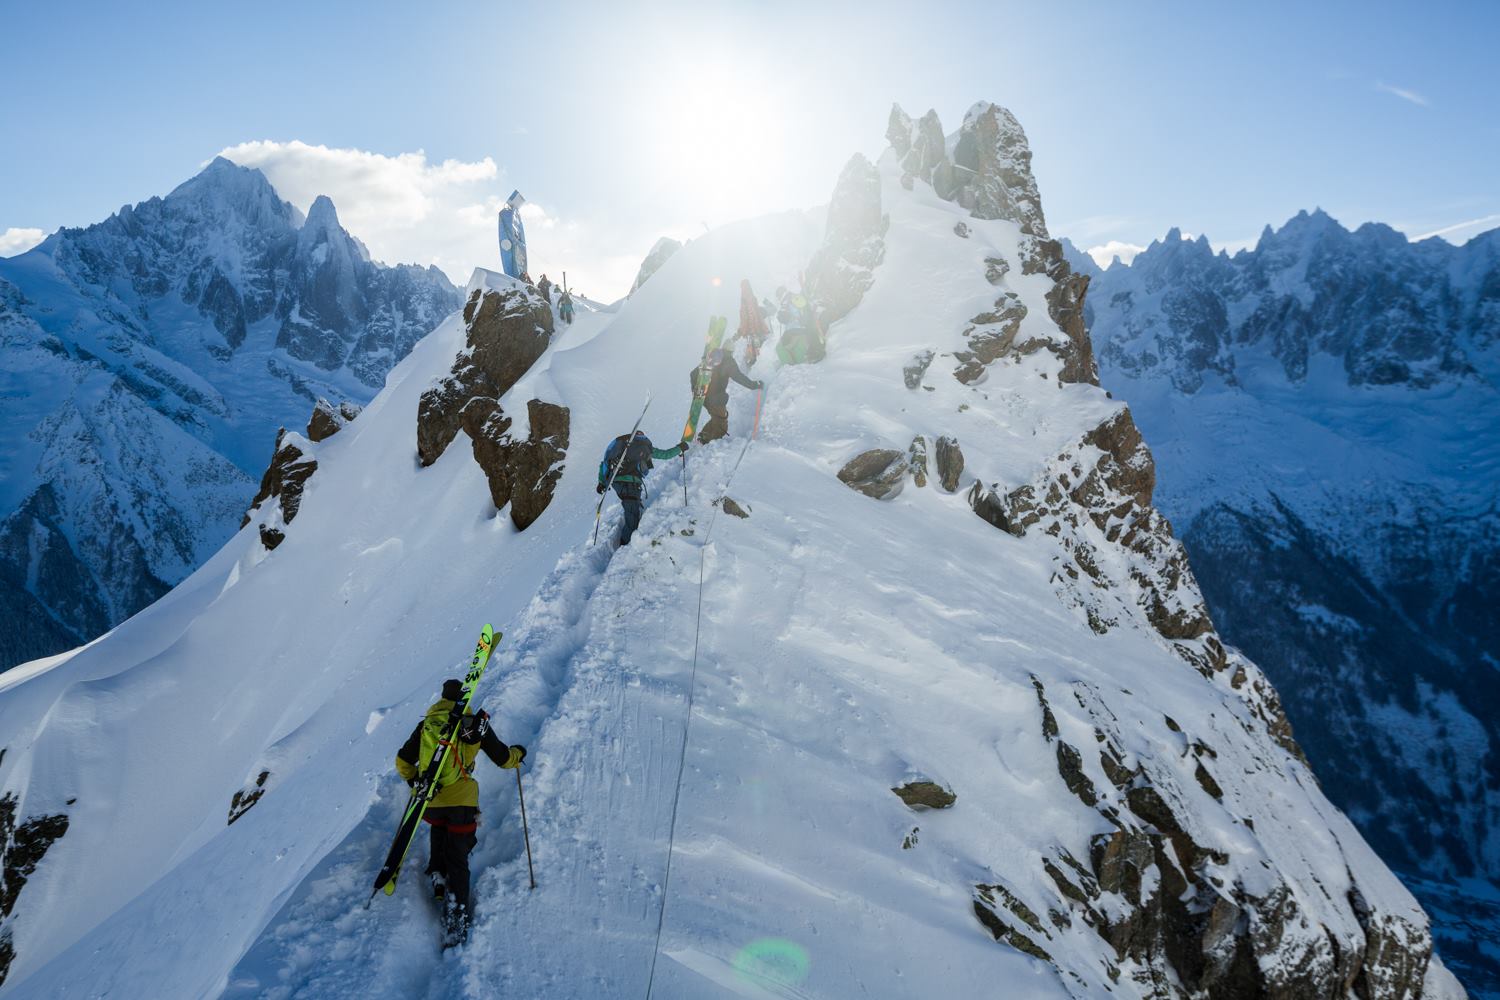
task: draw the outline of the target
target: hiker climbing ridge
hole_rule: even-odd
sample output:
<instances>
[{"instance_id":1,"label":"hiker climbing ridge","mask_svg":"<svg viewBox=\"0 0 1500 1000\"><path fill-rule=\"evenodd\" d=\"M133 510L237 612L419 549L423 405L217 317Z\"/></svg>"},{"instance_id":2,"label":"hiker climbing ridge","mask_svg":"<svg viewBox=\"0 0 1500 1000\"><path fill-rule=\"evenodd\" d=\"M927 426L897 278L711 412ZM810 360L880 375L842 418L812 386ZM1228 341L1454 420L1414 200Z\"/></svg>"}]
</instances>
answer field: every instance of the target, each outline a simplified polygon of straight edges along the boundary
<instances>
[{"instance_id":1,"label":"hiker climbing ridge","mask_svg":"<svg viewBox=\"0 0 1500 1000\"><path fill-rule=\"evenodd\" d=\"M663 879L661 904L648 979L646 1000L652 997L657 960L660 953L670 881L681 790L695 701L696 677L700 648L707 547L711 541L722 503L716 503L699 548L700 559L693 653L688 683L688 693L683 738L680 750L671 809L666 867ZM757 403L752 431L721 488L727 491L758 432L763 388L757 395Z\"/></svg>"}]
</instances>

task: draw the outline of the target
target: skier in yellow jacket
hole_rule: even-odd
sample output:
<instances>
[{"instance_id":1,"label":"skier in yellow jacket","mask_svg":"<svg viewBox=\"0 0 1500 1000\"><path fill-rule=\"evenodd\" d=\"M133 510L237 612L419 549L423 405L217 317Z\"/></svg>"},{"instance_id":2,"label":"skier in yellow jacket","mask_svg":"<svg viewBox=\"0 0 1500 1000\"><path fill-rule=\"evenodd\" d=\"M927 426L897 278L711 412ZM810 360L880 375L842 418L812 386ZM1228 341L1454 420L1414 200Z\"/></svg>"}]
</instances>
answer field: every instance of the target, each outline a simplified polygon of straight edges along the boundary
<instances>
[{"instance_id":1,"label":"skier in yellow jacket","mask_svg":"<svg viewBox=\"0 0 1500 1000\"><path fill-rule=\"evenodd\" d=\"M427 872L432 880L434 894L442 906L449 945L465 940L471 915L469 855L476 845L480 816L477 780L472 776L480 749L500 768L518 768L526 756L525 746L503 744L489 726L489 717L483 710L463 716L456 743L437 776L438 788L423 816L430 825L430 858ZM396 770L409 785L415 782L432 758L452 717L456 701L462 696L462 683L455 678L444 683L441 699L434 703L396 755Z\"/></svg>"}]
</instances>

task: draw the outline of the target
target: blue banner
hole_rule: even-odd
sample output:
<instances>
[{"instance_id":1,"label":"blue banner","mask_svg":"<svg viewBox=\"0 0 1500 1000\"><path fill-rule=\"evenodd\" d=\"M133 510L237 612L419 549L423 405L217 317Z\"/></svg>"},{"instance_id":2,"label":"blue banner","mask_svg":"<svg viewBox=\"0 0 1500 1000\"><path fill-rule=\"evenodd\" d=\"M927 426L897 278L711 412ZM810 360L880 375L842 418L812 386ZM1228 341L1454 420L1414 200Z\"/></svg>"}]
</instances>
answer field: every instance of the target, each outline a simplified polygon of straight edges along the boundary
<instances>
[{"instance_id":1,"label":"blue banner","mask_svg":"<svg viewBox=\"0 0 1500 1000\"><path fill-rule=\"evenodd\" d=\"M527 274L527 257L524 227L519 211L525 200L518 191L514 191L499 214L499 242L502 266L505 273L513 278L524 278Z\"/></svg>"}]
</instances>

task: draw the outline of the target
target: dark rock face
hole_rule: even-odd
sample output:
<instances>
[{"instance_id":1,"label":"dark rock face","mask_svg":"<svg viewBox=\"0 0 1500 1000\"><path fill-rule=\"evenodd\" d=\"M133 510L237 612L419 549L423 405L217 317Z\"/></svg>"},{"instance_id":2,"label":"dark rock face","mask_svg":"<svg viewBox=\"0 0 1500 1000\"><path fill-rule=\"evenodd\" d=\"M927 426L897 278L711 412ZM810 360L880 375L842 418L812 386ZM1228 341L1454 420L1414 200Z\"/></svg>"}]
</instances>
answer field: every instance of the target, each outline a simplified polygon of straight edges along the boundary
<instances>
[{"instance_id":1,"label":"dark rock face","mask_svg":"<svg viewBox=\"0 0 1500 1000\"><path fill-rule=\"evenodd\" d=\"M1057 745L1058 780L1114 830L1093 835L1086 861L1060 847L1040 865L1066 905L1047 911L1049 925L1003 886L976 886L975 915L997 940L1049 962L1044 943L1060 935L1092 934L1108 943L1115 960L1104 964L1105 978L1118 982L1127 964L1138 987L1154 996L1225 998L1259 997L1316 998L1350 995L1419 998L1432 947L1426 928L1387 913L1373 914L1355 884L1347 900L1346 920L1333 927L1313 923L1298 902L1297 892L1319 891L1334 899L1315 876L1295 892L1281 874L1270 868L1254 889L1223 877L1231 860L1229 850L1215 842L1223 833L1196 821L1190 793L1178 782L1176 769L1158 757L1132 755L1113 715L1089 686L1072 685L1073 721L1092 726L1100 765L1113 787L1105 795L1086 774L1084 752L1062 740L1043 685L1035 678L1043 738ZM1200 773L1217 758L1217 752L1167 718L1167 729L1182 735ZM1248 837L1255 827L1245 820Z\"/></svg>"},{"instance_id":2,"label":"dark rock face","mask_svg":"<svg viewBox=\"0 0 1500 1000\"><path fill-rule=\"evenodd\" d=\"M942 786L929 780L917 780L890 789L908 806L915 809L943 809L951 807L956 801L956 795Z\"/></svg>"},{"instance_id":3,"label":"dark rock face","mask_svg":"<svg viewBox=\"0 0 1500 1000\"><path fill-rule=\"evenodd\" d=\"M236 791L232 798L228 813L227 825L232 825L254 806L264 794L266 789L266 783L270 775L269 770L261 770L252 786Z\"/></svg>"},{"instance_id":4,"label":"dark rock face","mask_svg":"<svg viewBox=\"0 0 1500 1000\"><path fill-rule=\"evenodd\" d=\"M311 442L317 443L334 435L361 412L361 407L349 401L342 402L336 407L321 397L317 402L306 429L306 435Z\"/></svg>"},{"instance_id":5,"label":"dark rock face","mask_svg":"<svg viewBox=\"0 0 1500 1000\"><path fill-rule=\"evenodd\" d=\"M961 128L953 159L964 181L956 199L978 219L1003 219L1019 222L1023 233L1043 239L1048 238L1040 198L1030 167L1031 154L1025 133L1010 111L993 104L982 102L970 109Z\"/></svg>"},{"instance_id":6,"label":"dark rock face","mask_svg":"<svg viewBox=\"0 0 1500 1000\"><path fill-rule=\"evenodd\" d=\"M962 384L973 384L982 381L988 366L1003 356L1021 358L1050 345L1051 340L1032 337L1017 343L1017 335L1028 311L1014 292L1006 292L996 303L994 310L975 317L964 333L968 349L954 352L954 357L958 364L953 374Z\"/></svg>"},{"instance_id":7,"label":"dark rock face","mask_svg":"<svg viewBox=\"0 0 1500 1000\"><path fill-rule=\"evenodd\" d=\"M276 448L271 462L262 478L259 489L241 523L241 529L257 518L262 518L260 529L262 541L268 549L275 549L286 537L280 526L288 524L296 517L307 482L317 469L317 462L307 441L298 435L289 435L283 427L278 433Z\"/></svg>"},{"instance_id":8,"label":"dark rock face","mask_svg":"<svg viewBox=\"0 0 1500 1000\"><path fill-rule=\"evenodd\" d=\"M849 461L837 474L840 481L859 492L876 499L889 499L897 495L901 490L908 467L906 454L890 449L874 449L862 453Z\"/></svg>"},{"instance_id":9,"label":"dark rock face","mask_svg":"<svg viewBox=\"0 0 1500 1000\"><path fill-rule=\"evenodd\" d=\"M1036 914L1004 886L980 884L975 886L976 896L973 902L975 916L997 941L1003 942L1032 957L1048 962L1052 961L1051 956L1037 944L1035 938L1051 939L1052 935L1043 926ZM1024 933L1000 915L1001 908L1007 911L1013 920L1017 920L1028 929Z\"/></svg>"},{"instance_id":10,"label":"dark rock face","mask_svg":"<svg viewBox=\"0 0 1500 1000\"><path fill-rule=\"evenodd\" d=\"M824 245L815 253L806 270L805 287L808 297L817 304L824 325L831 325L854 309L874 281L873 271L884 259L885 248L883 236L887 222L882 213L880 177L873 165L862 155L856 154L845 167L838 181L830 204Z\"/></svg>"},{"instance_id":11,"label":"dark rock face","mask_svg":"<svg viewBox=\"0 0 1500 1000\"><path fill-rule=\"evenodd\" d=\"M419 460L423 466L431 465L441 456L463 425L462 412L472 401L483 398L496 401L508 391L545 351L553 333L552 311L538 293L528 286L516 285L502 292L476 289L465 305L464 314L467 325L466 350L457 357L450 374L424 393L419 404L417 434Z\"/></svg>"},{"instance_id":12,"label":"dark rock face","mask_svg":"<svg viewBox=\"0 0 1500 1000\"><path fill-rule=\"evenodd\" d=\"M1095 631L1106 631L1113 625L1114 611L1097 597L1106 592L1135 590L1150 622L1166 639L1189 641L1212 638L1212 625L1182 547L1172 535L1171 525L1151 504L1155 478L1155 465L1128 410L1123 409L1083 437L1078 446L1058 456L1039 480L999 493L976 482L969 495L970 504L981 517L1010 534L1023 535L1035 524L1058 538L1072 559L1062 567L1061 586L1068 601L1085 610ZM1128 579L1110 580L1094 555L1102 544L1122 547L1136 557Z\"/></svg>"},{"instance_id":13,"label":"dark rock face","mask_svg":"<svg viewBox=\"0 0 1500 1000\"><path fill-rule=\"evenodd\" d=\"M681 249L684 244L668 237L662 237L656 243L643 261L630 290L630 294L634 294L668 259Z\"/></svg>"},{"instance_id":14,"label":"dark rock face","mask_svg":"<svg viewBox=\"0 0 1500 1000\"><path fill-rule=\"evenodd\" d=\"M964 469L965 461L957 440L950 436L945 435L938 438L935 449L936 463L940 485L944 491L951 493L957 490Z\"/></svg>"},{"instance_id":15,"label":"dark rock face","mask_svg":"<svg viewBox=\"0 0 1500 1000\"><path fill-rule=\"evenodd\" d=\"M66 833L70 822L66 814L34 816L17 825L18 799L12 792L0 797L0 854L3 858L3 878L0 882L0 986L4 981L15 955L11 916L20 893L52 844Z\"/></svg>"},{"instance_id":16,"label":"dark rock face","mask_svg":"<svg viewBox=\"0 0 1500 1000\"><path fill-rule=\"evenodd\" d=\"M518 284L501 291L475 289L462 312L467 326L466 349L456 357L451 373L422 394L418 407L417 434L419 459L424 467L437 460L462 428L471 440L473 457L483 470L497 511L509 505L512 521L520 531L528 527L545 511L560 479L569 442L570 416L568 408L534 398L527 403L528 431L524 439L512 434L513 420L502 411L499 401L545 352L553 333L552 309L533 287Z\"/></svg>"},{"instance_id":17,"label":"dark rock face","mask_svg":"<svg viewBox=\"0 0 1500 1000\"><path fill-rule=\"evenodd\" d=\"M927 442L924 436L918 435L913 440L908 450L908 467L915 485L919 488L923 488L927 485L929 463Z\"/></svg>"},{"instance_id":18,"label":"dark rock face","mask_svg":"<svg viewBox=\"0 0 1500 1000\"><path fill-rule=\"evenodd\" d=\"M935 356L934 352L929 349L916 355L903 368L903 378L905 386L909 389L915 390L920 386L922 379Z\"/></svg>"},{"instance_id":19,"label":"dark rock face","mask_svg":"<svg viewBox=\"0 0 1500 1000\"><path fill-rule=\"evenodd\" d=\"M513 423L493 401L481 398L474 401L464 410L464 429L471 436L474 458L485 473L493 501L498 511L510 503L512 521L518 530L524 530L537 520L549 504L561 477L569 441L570 413L568 408L536 399L528 401L529 434L524 440L517 440L509 433Z\"/></svg>"}]
</instances>

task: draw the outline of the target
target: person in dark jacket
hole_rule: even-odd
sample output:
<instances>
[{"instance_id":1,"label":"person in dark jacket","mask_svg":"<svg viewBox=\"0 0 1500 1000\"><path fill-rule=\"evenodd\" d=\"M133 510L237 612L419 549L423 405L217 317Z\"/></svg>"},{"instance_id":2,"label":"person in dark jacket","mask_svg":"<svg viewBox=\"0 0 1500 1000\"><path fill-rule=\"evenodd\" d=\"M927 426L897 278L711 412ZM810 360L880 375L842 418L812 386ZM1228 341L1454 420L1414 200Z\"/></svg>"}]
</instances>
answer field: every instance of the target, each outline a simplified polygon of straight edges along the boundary
<instances>
[{"instance_id":1,"label":"person in dark jacket","mask_svg":"<svg viewBox=\"0 0 1500 1000\"><path fill-rule=\"evenodd\" d=\"M698 434L698 441L703 444L725 437L728 433L728 383L730 379L747 388L757 390L763 388L763 382L748 378L741 370L728 351L717 348L709 354L704 365L694 368L691 374L691 383L696 393L701 385L700 375L706 367L707 383L704 391L704 408L711 417Z\"/></svg>"},{"instance_id":2,"label":"person in dark jacket","mask_svg":"<svg viewBox=\"0 0 1500 1000\"><path fill-rule=\"evenodd\" d=\"M435 895L443 906L448 944L461 943L467 935L471 911L469 855L476 845L479 821L478 784L472 774L480 750L499 768L518 768L526 756L526 747L502 743L489 725L489 717L483 710L462 716L457 742L437 776L438 789L423 815L430 828L430 857L427 869ZM457 701L462 697L462 682L452 678L444 683L441 698L432 705L395 756L397 771L410 786L426 768L448 728Z\"/></svg>"},{"instance_id":3,"label":"person in dark jacket","mask_svg":"<svg viewBox=\"0 0 1500 1000\"><path fill-rule=\"evenodd\" d=\"M628 435L620 435L611 441L600 464L596 492L602 496L610 482L610 475L614 475L612 487L621 502L624 515L619 540L620 545L627 545L639 525L643 513L644 499L644 477L653 466L653 460L664 460L677 457L688 450L686 440L667 450L656 449L644 432L637 430L633 439ZM615 471L616 462L620 467Z\"/></svg>"},{"instance_id":4,"label":"person in dark jacket","mask_svg":"<svg viewBox=\"0 0 1500 1000\"><path fill-rule=\"evenodd\" d=\"M551 300L550 296L553 285L544 272L536 286L538 290L543 296L550 306Z\"/></svg>"}]
</instances>

